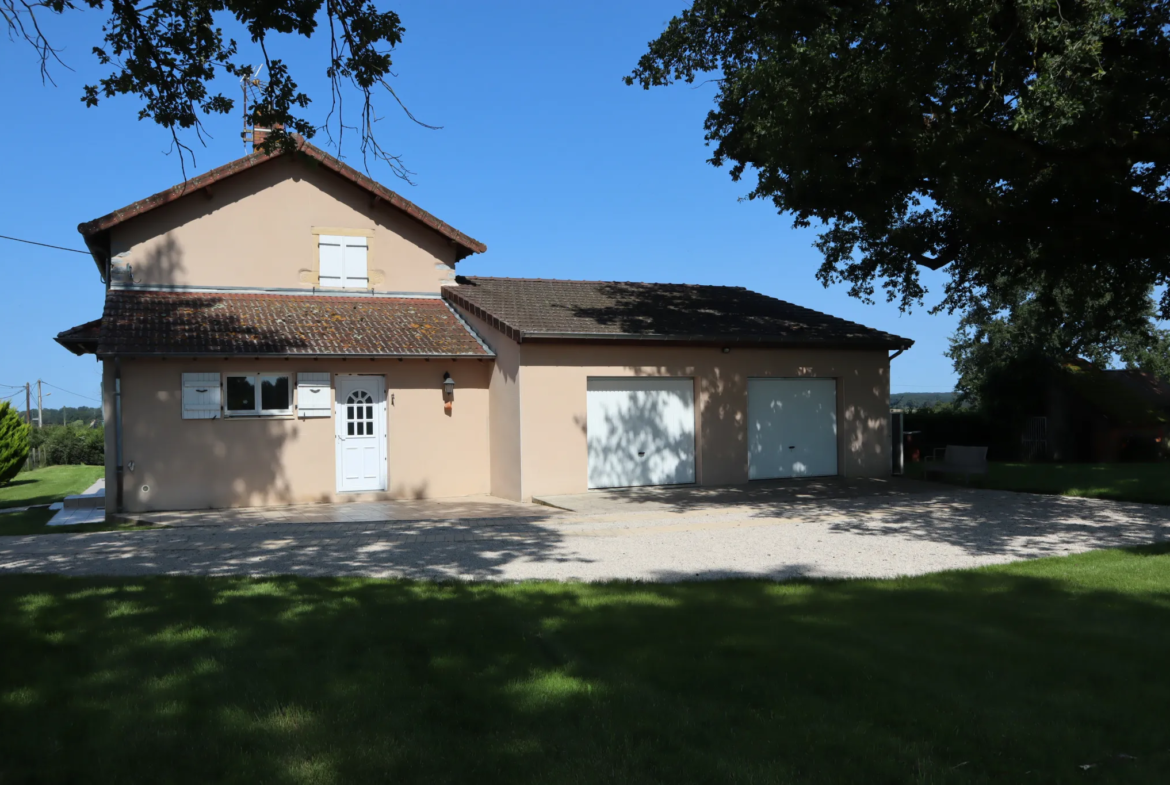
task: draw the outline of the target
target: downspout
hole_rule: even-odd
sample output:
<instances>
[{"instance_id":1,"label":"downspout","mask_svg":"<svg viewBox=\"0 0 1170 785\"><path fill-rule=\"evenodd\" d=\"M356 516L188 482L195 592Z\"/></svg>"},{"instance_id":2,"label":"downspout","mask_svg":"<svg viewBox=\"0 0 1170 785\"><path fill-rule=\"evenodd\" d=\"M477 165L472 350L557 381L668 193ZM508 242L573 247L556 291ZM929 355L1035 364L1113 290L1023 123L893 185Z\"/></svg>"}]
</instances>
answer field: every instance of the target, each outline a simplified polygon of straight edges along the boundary
<instances>
[{"instance_id":1,"label":"downspout","mask_svg":"<svg viewBox=\"0 0 1170 785\"><path fill-rule=\"evenodd\" d=\"M122 409L121 378L121 369L120 358L114 357L114 363L115 427L114 431L115 445L116 473L115 485L116 513L120 514L123 510L123 487L124 483L123 454Z\"/></svg>"},{"instance_id":2,"label":"downspout","mask_svg":"<svg viewBox=\"0 0 1170 785\"><path fill-rule=\"evenodd\" d=\"M904 425L899 425L898 432L899 437L896 449L892 449L891 454L891 474L895 476L900 476L904 475L904 430ZM888 363L890 363L907 350L910 346L904 346L888 357ZM890 426L892 432L894 428L894 416L891 410L890 421ZM891 438L891 445L894 446L894 440ZM887 394L887 404L888 402L888 392ZM896 435L891 432L891 436Z\"/></svg>"}]
</instances>

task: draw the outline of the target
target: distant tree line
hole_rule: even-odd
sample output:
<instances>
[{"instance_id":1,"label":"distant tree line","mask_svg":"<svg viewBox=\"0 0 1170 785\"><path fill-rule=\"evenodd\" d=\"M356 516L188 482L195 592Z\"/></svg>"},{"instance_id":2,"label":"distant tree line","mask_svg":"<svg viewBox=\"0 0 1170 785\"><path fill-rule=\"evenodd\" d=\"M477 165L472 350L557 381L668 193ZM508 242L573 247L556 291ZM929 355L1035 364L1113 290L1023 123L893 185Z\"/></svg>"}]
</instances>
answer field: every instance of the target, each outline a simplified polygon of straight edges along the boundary
<instances>
[{"instance_id":1,"label":"distant tree line","mask_svg":"<svg viewBox=\"0 0 1170 785\"><path fill-rule=\"evenodd\" d=\"M911 410L949 404L953 403L956 397L956 393L950 392L907 392L903 393L890 393L890 407L894 409Z\"/></svg>"},{"instance_id":2,"label":"distant tree line","mask_svg":"<svg viewBox=\"0 0 1170 785\"><path fill-rule=\"evenodd\" d=\"M71 424L75 422L80 422L88 426L92 424L99 426L103 423L102 411L100 407L93 407L82 406L78 407L46 408L42 409L42 420L45 426ZM32 424L36 427L37 419L37 411L34 407L31 411ZM19 415L23 419L26 413L22 406L19 410Z\"/></svg>"}]
</instances>

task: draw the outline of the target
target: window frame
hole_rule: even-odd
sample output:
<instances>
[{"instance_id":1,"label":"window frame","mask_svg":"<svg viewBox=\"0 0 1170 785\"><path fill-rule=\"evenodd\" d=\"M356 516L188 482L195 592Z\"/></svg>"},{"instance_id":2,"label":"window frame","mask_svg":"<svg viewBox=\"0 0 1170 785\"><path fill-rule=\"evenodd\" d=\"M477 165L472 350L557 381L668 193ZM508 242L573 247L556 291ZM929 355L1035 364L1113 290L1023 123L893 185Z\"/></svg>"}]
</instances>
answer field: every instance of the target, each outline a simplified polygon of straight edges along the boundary
<instances>
[{"instance_id":1,"label":"window frame","mask_svg":"<svg viewBox=\"0 0 1170 785\"><path fill-rule=\"evenodd\" d=\"M291 417L294 413L294 399L293 374L289 372L257 372L225 372L222 398L224 418L234 418ZM230 378L248 378L252 380L254 393L254 408L250 410L236 409L229 408L229 399L227 387ZM283 409L263 409L263 382L265 378L285 378L288 395L287 407Z\"/></svg>"},{"instance_id":2,"label":"window frame","mask_svg":"<svg viewBox=\"0 0 1170 785\"><path fill-rule=\"evenodd\" d=\"M339 290L372 290L370 276L370 235L364 232L347 232L343 230L335 230L328 232L314 230L317 247L317 263L316 267L317 283L323 288ZM338 246L341 257L340 262L341 268L335 282L331 280L327 283L323 279L322 246ZM365 275L361 277L350 277L347 262L347 253L350 248L363 248L365 255Z\"/></svg>"}]
</instances>

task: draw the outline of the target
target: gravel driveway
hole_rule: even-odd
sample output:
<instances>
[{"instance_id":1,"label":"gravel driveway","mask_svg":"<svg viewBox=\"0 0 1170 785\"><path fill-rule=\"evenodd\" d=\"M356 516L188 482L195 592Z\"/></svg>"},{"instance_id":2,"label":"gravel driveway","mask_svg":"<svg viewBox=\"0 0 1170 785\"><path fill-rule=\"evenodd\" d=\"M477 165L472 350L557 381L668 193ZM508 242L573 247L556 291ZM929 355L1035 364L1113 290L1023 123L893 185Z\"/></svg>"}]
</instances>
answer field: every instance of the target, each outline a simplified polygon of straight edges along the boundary
<instances>
[{"instance_id":1,"label":"gravel driveway","mask_svg":"<svg viewBox=\"0 0 1170 785\"><path fill-rule=\"evenodd\" d=\"M727 577L884 577L916 574L1170 539L1170 507L992 491L941 487L920 493L751 504L689 511L660 511L583 515L529 507L531 516L376 522L206 524L144 531L0 538L0 573L45 572L78 575L199 574L280 574L505 580L548 579L672 581Z\"/></svg>"}]
</instances>

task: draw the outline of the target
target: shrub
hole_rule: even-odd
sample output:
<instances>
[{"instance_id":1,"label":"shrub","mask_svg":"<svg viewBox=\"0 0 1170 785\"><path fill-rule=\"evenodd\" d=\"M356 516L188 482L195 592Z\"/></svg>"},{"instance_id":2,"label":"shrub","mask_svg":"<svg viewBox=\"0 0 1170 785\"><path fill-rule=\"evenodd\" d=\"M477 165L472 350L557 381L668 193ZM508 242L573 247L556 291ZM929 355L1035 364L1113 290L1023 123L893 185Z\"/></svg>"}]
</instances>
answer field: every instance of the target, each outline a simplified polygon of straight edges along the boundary
<instances>
[{"instance_id":1,"label":"shrub","mask_svg":"<svg viewBox=\"0 0 1170 785\"><path fill-rule=\"evenodd\" d=\"M20 417L10 403L6 402L0 405L0 485L4 485L18 473L26 460L30 449L29 426L21 421Z\"/></svg>"},{"instance_id":2,"label":"shrub","mask_svg":"<svg viewBox=\"0 0 1170 785\"><path fill-rule=\"evenodd\" d=\"M104 464L104 437L102 429L88 428L79 423L78 425L48 427L34 431L35 439L44 450L44 462L49 465L73 465L77 464L100 465Z\"/></svg>"},{"instance_id":3,"label":"shrub","mask_svg":"<svg viewBox=\"0 0 1170 785\"><path fill-rule=\"evenodd\" d=\"M987 446L989 460L1017 460L1020 452L1019 429L998 423L995 419L978 410L947 406L906 412L903 418L903 427L905 432L914 432L910 439L910 444L919 449L923 457L930 455L934 449L952 445Z\"/></svg>"}]
</instances>

